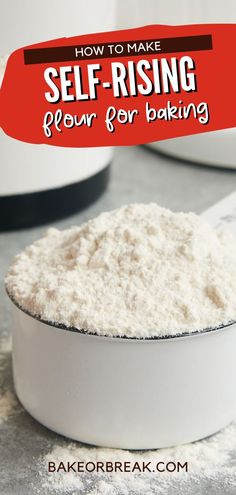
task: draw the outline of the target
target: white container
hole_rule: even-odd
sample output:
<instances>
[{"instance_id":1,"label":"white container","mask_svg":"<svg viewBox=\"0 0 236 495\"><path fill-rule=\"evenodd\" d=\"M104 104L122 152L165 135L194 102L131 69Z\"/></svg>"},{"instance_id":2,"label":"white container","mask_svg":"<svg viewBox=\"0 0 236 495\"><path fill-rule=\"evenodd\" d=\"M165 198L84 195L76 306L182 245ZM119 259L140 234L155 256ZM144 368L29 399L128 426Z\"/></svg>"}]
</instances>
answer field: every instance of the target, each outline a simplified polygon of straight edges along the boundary
<instances>
[{"instance_id":1,"label":"white container","mask_svg":"<svg viewBox=\"0 0 236 495\"><path fill-rule=\"evenodd\" d=\"M1 161L0 176L0 208L3 213L0 219L0 230L4 230L35 225L39 223L49 222L67 215L92 202L104 191L108 180L108 170L112 157L112 149L108 147L94 148L66 148L44 145L33 145L18 141L6 136L0 129L0 157ZM35 2L31 0L21 0L12 6L12 2L4 2L1 8L0 55L0 72L4 71L1 61L14 50L23 46L56 38L73 36L82 34L113 30L115 25L116 0L92 0L82 3L75 0L68 2L55 0Z\"/></svg>"},{"instance_id":2,"label":"white container","mask_svg":"<svg viewBox=\"0 0 236 495\"><path fill-rule=\"evenodd\" d=\"M189 162L193 162L205 165L222 167L236 169L236 128L219 131L209 132L197 135L193 135L171 139L150 143L147 145L151 148L165 154L181 160L185 160Z\"/></svg>"},{"instance_id":3,"label":"white container","mask_svg":"<svg viewBox=\"0 0 236 495\"><path fill-rule=\"evenodd\" d=\"M214 433L229 423L236 416L236 396L235 389L236 367L236 324L221 329L184 336L147 340L103 337L85 334L81 332L59 328L38 320L27 314L13 304L14 321L13 330L13 363L15 388L19 399L27 411L42 424L56 432L76 440L101 446L130 449L146 449L166 447L198 440Z\"/></svg>"},{"instance_id":4,"label":"white container","mask_svg":"<svg viewBox=\"0 0 236 495\"><path fill-rule=\"evenodd\" d=\"M143 26L149 24L169 24L173 25L190 24L223 23L236 23L236 4L235 0L226 0L222 3L215 0L199 0L195 3L188 0L164 0L147 0L144 2L141 0L126 0L126 3L118 2L118 25L123 28ZM236 168L236 128L227 130L217 131L151 143L147 146L175 157L189 161L197 162L201 164L233 168Z\"/></svg>"},{"instance_id":5,"label":"white container","mask_svg":"<svg viewBox=\"0 0 236 495\"><path fill-rule=\"evenodd\" d=\"M53 39L63 37L67 37L110 30L114 29L116 14L116 0L87 0L85 3L77 0L71 0L67 2L64 0L40 0L40 2L29 0L22 0L18 2L14 0L14 7L11 2L2 2L1 9L0 51L0 54L9 53L20 47Z\"/></svg>"}]
</instances>

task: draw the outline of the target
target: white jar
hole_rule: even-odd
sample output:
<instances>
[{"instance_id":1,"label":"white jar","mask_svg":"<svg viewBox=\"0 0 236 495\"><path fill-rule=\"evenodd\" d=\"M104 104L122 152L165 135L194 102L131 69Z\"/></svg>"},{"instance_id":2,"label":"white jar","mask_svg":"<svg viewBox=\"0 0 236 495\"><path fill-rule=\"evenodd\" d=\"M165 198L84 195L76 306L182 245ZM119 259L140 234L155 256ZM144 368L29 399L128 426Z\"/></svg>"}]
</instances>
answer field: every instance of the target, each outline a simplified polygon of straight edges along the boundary
<instances>
[{"instance_id":1,"label":"white jar","mask_svg":"<svg viewBox=\"0 0 236 495\"><path fill-rule=\"evenodd\" d=\"M150 24L171 24L175 25L186 24L227 23L232 23L236 22L236 4L235 0L226 0L222 3L215 0L199 0L195 2L188 0L165 0L165 2L158 0L126 0L126 2L120 2L118 12L118 24L120 28L128 28L142 26ZM177 138L161 141L149 144L150 147L175 157L208 165L236 168L236 128Z\"/></svg>"},{"instance_id":2,"label":"white jar","mask_svg":"<svg viewBox=\"0 0 236 495\"><path fill-rule=\"evenodd\" d=\"M66 148L43 145L34 145L21 142L7 136L0 129L0 157L1 161L0 176L0 230L4 230L35 225L39 223L48 222L67 215L88 204L99 196L106 186L109 174L109 167L112 157L112 149L108 147L94 148ZM0 69L3 75L4 70L3 61L12 51L23 46L56 38L73 36L83 34L111 30L115 27L116 0L105 0L84 2L57 0L34 2L30 0L23 0L14 3L13 9L10 2L4 2L1 9L2 22L0 33L0 54L2 63Z\"/></svg>"}]
</instances>

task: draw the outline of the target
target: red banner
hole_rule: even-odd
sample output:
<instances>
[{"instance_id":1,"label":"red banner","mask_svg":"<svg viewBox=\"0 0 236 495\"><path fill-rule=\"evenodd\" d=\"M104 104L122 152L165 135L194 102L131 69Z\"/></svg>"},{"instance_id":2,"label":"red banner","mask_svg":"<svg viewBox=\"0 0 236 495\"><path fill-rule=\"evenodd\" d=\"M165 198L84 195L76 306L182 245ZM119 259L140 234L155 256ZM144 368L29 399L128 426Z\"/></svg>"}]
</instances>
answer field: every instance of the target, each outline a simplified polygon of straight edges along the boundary
<instances>
[{"instance_id":1,"label":"red banner","mask_svg":"<svg viewBox=\"0 0 236 495\"><path fill-rule=\"evenodd\" d=\"M231 24L223 25L151 26L129 30L59 39L18 49L9 58L0 93L0 125L6 134L14 138L31 143L42 143L59 146L76 147L131 145L232 127L236 127L236 75L235 64L236 24Z\"/></svg>"}]
</instances>

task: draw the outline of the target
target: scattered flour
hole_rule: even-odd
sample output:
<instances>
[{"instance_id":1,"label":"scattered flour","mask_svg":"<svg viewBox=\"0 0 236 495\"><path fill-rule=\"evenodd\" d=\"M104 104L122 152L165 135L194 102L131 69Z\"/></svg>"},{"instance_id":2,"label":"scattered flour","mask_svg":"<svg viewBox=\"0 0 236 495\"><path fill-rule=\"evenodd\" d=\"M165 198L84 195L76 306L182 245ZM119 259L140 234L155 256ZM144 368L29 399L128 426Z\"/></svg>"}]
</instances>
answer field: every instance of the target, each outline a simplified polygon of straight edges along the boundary
<instances>
[{"instance_id":1,"label":"scattered flour","mask_svg":"<svg viewBox=\"0 0 236 495\"><path fill-rule=\"evenodd\" d=\"M7 354L11 353L12 349L12 339L11 335L6 334L2 334L1 336L0 343L0 359L6 355Z\"/></svg>"},{"instance_id":2,"label":"scattered flour","mask_svg":"<svg viewBox=\"0 0 236 495\"><path fill-rule=\"evenodd\" d=\"M11 336L3 334L0 339L0 373L1 375L4 370L6 365L6 357L9 356L12 349L12 340ZM1 384L1 379L0 382Z\"/></svg>"},{"instance_id":3,"label":"scattered flour","mask_svg":"<svg viewBox=\"0 0 236 495\"><path fill-rule=\"evenodd\" d=\"M141 338L157 336L180 334L217 326L236 319L236 240L230 233L214 230L198 216L192 213L175 213L151 203L129 205L113 211L104 213L79 227L74 227L64 231L49 229L43 238L26 248L24 252L15 257L6 277L6 285L8 292L20 307L43 319L102 335L137 337Z\"/></svg>"},{"instance_id":4,"label":"scattered flour","mask_svg":"<svg viewBox=\"0 0 236 495\"><path fill-rule=\"evenodd\" d=\"M12 347L12 340L10 336L6 335L2 335L0 339L0 426L4 423L15 414L23 410L22 408L17 400L16 396L12 390L5 386L5 376L7 373L7 368L9 368L9 363L10 355Z\"/></svg>"},{"instance_id":5,"label":"scattered flour","mask_svg":"<svg viewBox=\"0 0 236 495\"><path fill-rule=\"evenodd\" d=\"M15 396L12 392L8 390L4 392L0 388L0 425L9 419L15 411L16 408L18 404Z\"/></svg>"},{"instance_id":6,"label":"scattered flour","mask_svg":"<svg viewBox=\"0 0 236 495\"><path fill-rule=\"evenodd\" d=\"M236 487L236 460L235 456L236 444L236 423L233 423L217 434L207 439L190 444L173 448L141 452L127 451L86 447L73 443L69 444L65 442L63 446L55 446L40 462L40 473L42 480L42 485L46 493L83 493L87 495L124 495L128 494L143 495L156 495L167 494L171 488L175 488L174 493L183 493L179 489L190 482L195 483L211 481L222 482L224 487L228 485ZM162 473L138 473L134 474L128 473L66 473L61 472L49 473L47 467L52 460L58 466L60 462L64 463L76 461L85 462L112 461L129 461L133 464L151 461L151 465L155 466L158 461L163 461L166 465L169 461L183 463L188 461L188 472L182 471L169 473L166 471Z\"/></svg>"}]
</instances>

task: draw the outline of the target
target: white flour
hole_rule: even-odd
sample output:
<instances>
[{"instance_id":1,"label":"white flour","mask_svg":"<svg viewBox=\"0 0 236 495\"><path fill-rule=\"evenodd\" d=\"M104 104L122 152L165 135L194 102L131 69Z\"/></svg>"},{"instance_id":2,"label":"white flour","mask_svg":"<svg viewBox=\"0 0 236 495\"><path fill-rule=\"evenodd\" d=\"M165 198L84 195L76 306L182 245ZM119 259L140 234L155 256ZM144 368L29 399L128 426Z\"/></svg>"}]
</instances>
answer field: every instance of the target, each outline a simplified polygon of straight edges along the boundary
<instances>
[{"instance_id":1,"label":"white flour","mask_svg":"<svg viewBox=\"0 0 236 495\"><path fill-rule=\"evenodd\" d=\"M198 216L192 213L175 213L153 204L134 204L103 214L79 227L75 227L61 232L55 229L49 229L44 237L30 246L14 259L6 278L7 289L15 301L24 309L44 319L101 335L137 337L147 337L168 335L199 330L236 320L236 239L229 233L214 230Z\"/></svg>"},{"instance_id":2,"label":"white flour","mask_svg":"<svg viewBox=\"0 0 236 495\"><path fill-rule=\"evenodd\" d=\"M182 493L181 488L185 487L184 493L188 493L185 484L192 483L198 483L204 481L216 482L218 487L222 481L224 488L229 485L236 486L236 468L235 464L236 434L236 423L233 423L219 433L205 440L190 444L168 449L163 449L154 451L136 452L109 449L91 448L82 446L78 444L69 444L65 442L63 446L55 446L52 451L41 459L40 472L45 493L71 493L78 494L83 492L87 495L124 495L128 494L143 495L151 494L156 495L167 494L172 487L174 493ZM48 463L52 460L57 467L60 462L66 463L76 461L85 462L128 461L132 463L137 462L141 463L151 461L153 467L158 461L169 462L188 462L188 472L182 471L169 473L166 471L162 473L138 473L134 474L128 473L65 473L61 472L48 473Z\"/></svg>"},{"instance_id":3,"label":"white flour","mask_svg":"<svg viewBox=\"0 0 236 495\"><path fill-rule=\"evenodd\" d=\"M4 387L4 380L7 366L8 366L11 350L12 345L10 336L2 335L0 341L0 426L4 423L17 412L21 411L21 407L18 402L14 393L8 388Z\"/></svg>"},{"instance_id":4,"label":"white flour","mask_svg":"<svg viewBox=\"0 0 236 495\"><path fill-rule=\"evenodd\" d=\"M0 425L9 419L14 413L14 411L18 404L15 395L10 391L2 391L0 388Z\"/></svg>"}]
</instances>

